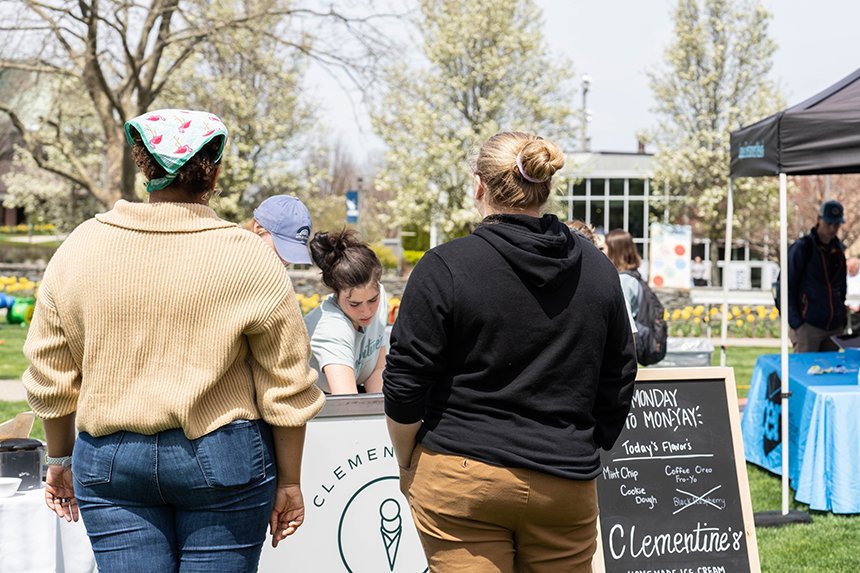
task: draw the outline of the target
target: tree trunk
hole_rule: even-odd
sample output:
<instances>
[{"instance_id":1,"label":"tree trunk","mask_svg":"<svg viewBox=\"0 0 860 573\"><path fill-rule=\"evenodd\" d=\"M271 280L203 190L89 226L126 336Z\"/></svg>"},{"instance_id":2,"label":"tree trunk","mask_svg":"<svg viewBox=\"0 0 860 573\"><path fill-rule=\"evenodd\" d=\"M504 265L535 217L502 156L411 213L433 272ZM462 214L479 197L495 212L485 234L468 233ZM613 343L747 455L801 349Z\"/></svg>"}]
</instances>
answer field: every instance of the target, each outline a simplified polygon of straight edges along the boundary
<instances>
[{"instance_id":1,"label":"tree trunk","mask_svg":"<svg viewBox=\"0 0 860 573\"><path fill-rule=\"evenodd\" d=\"M133 200L134 190L134 166L129 149L124 139L123 126L115 126L114 129L105 129L108 139L106 146L107 160L106 176L97 198L108 208L112 208L117 200L124 198Z\"/></svg>"},{"instance_id":2,"label":"tree trunk","mask_svg":"<svg viewBox=\"0 0 860 573\"><path fill-rule=\"evenodd\" d=\"M718 264L719 260L720 262L717 236L711 237L710 246L711 270L711 285L716 286L722 286L723 275L720 271ZM732 247L728 246L726 247L730 249Z\"/></svg>"},{"instance_id":3,"label":"tree trunk","mask_svg":"<svg viewBox=\"0 0 860 573\"><path fill-rule=\"evenodd\" d=\"M122 159L122 177L120 187L121 197L126 200L131 201L139 201L135 191L135 178L138 170L135 164L132 156L131 149L128 145L122 145L123 152Z\"/></svg>"}]
</instances>

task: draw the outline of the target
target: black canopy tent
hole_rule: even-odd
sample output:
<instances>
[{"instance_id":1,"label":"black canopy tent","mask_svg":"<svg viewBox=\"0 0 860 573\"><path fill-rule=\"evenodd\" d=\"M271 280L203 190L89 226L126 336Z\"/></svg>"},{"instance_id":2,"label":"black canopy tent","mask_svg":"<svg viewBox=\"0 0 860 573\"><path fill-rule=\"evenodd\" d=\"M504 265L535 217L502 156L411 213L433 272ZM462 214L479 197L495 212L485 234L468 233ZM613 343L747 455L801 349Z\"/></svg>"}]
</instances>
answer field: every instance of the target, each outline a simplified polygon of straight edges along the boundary
<instances>
[{"instance_id":1,"label":"black canopy tent","mask_svg":"<svg viewBox=\"0 0 860 573\"><path fill-rule=\"evenodd\" d=\"M782 173L794 175L860 173L860 68L850 75L811 98L751 125L742 128L731 133L731 157L730 174L731 178L742 177L774 176Z\"/></svg>"},{"instance_id":2,"label":"black canopy tent","mask_svg":"<svg viewBox=\"0 0 860 573\"><path fill-rule=\"evenodd\" d=\"M780 176L780 271L782 276L787 276L787 175L860 173L860 68L848 76L807 100L731 133L730 171L728 196L725 259L723 271L723 286L724 292L723 315L727 312L728 285L727 274L731 253L733 206L733 179L740 177ZM782 452L782 514L788 514L788 325L787 312L781 312ZM788 309L787 279L780 282L780 308ZM723 319L722 338L723 350L726 346L727 321Z\"/></svg>"}]
</instances>

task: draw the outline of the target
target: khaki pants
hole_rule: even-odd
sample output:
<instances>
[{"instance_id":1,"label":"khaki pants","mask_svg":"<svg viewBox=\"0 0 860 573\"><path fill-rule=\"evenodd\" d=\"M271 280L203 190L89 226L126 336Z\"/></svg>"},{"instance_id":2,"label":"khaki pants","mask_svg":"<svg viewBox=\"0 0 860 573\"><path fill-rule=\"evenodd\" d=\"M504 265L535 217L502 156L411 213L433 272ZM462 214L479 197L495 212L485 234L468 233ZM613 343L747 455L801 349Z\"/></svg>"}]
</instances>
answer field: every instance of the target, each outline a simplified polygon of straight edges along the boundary
<instances>
[{"instance_id":1,"label":"khaki pants","mask_svg":"<svg viewBox=\"0 0 860 573\"><path fill-rule=\"evenodd\" d=\"M830 339L831 336L843 334L843 328L828 330L821 329L804 323L797 329L789 329L789 337L793 345L793 350L795 353L818 352L838 351L839 347Z\"/></svg>"},{"instance_id":2,"label":"khaki pants","mask_svg":"<svg viewBox=\"0 0 860 573\"><path fill-rule=\"evenodd\" d=\"M401 487L408 500L432 573L462 572L467 573L591 573L591 558L596 551L598 510L595 480L582 481L566 479L527 469L498 467L463 457L432 452L419 445L413 454L410 469L401 471Z\"/></svg>"}]
</instances>

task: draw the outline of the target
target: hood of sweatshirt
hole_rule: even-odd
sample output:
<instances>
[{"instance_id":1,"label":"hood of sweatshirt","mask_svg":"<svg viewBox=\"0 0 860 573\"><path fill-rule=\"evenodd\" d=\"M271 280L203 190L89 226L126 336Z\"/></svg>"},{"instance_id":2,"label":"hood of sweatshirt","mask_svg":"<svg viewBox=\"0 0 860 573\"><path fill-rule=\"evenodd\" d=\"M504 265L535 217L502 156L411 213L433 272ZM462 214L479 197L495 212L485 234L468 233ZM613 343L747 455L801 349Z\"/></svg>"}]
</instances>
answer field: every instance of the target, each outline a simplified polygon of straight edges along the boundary
<instances>
[{"instance_id":1,"label":"hood of sweatshirt","mask_svg":"<svg viewBox=\"0 0 860 573\"><path fill-rule=\"evenodd\" d=\"M518 275L539 289L551 291L555 290L576 272L581 263L582 251L578 241L570 231L555 215L547 214L540 218L523 215L500 214L487 217L472 234L485 240L508 262Z\"/></svg>"}]
</instances>

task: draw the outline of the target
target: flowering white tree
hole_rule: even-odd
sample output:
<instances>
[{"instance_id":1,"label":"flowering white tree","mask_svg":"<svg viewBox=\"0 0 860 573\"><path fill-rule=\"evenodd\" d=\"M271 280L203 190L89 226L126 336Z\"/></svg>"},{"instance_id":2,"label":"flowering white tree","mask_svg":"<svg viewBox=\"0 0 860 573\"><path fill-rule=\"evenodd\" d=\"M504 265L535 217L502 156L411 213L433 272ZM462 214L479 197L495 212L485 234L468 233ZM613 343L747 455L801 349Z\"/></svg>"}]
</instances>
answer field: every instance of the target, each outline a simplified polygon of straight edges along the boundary
<instances>
[{"instance_id":1,"label":"flowering white tree","mask_svg":"<svg viewBox=\"0 0 860 573\"><path fill-rule=\"evenodd\" d=\"M672 203L675 218L693 223L698 233L711 238L713 250L724 233L731 131L769 115L782 107L783 103L770 76L775 43L767 34L771 16L758 0L678 0L674 13L675 41L666 49L664 69L650 73L650 82L655 98L659 124L652 136L657 146L655 179L660 187L666 182L672 194L686 198ZM753 238L756 233L766 232L778 213L774 183L766 179L740 179L735 184L735 218L738 236Z\"/></svg>"},{"instance_id":2,"label":"flowering white tree","mask_svg":"<svg viewBox=\"0 0 860 573\"><path fill-rule=\"evenodd\" d=\"M49 84L53 91L52 104L37 125L27 125L22 108L0 99L0 108L21 135L21 145L38 167L68 181L109 208L120 198L136 200L135 169L124 135L123 123L160 103L172 107L203 99L227 106L238 122L236 132L243 135L236 157L247 164L232 176L235 182L248 181L254 174L246 162L259 160L273 149L263 138L289 137L282 126L306 124L305 109L295 103L301 67L294 63L310 57L361 82L365 72L372 69L387 40L375 25L382 14L374 14L373 3L346 2L318 10L316 1L264 0L154 0L142 3L131 0L0 0L0 69L26 71L57 79ZM81 103L72 109L61 100L69 98ZM79 138L82 123L88 131L86 140ZM279 119L270 116L274 109L282 114ZM226 75L204 73L208 70ZM260 153L254 156L261 141Z\"/></svg>"},{"instance_id":3,"label":"flowering white tree","mask_svg":"<svg viewBox=\"0 0 860 573\"><path fill-rule=\"evenodd\" d=\"M425 232L434 221L449 238L466 232L477 217L469 199L472 182L466 158L473 147L500 130L521 130L550 138L563 145L577 131L571 107L572 93L566 83L574 75L570 64L549 54L541 30L541 11L532 0L422 0L414 25L423 35L423 59L417 62L401 61L388 68L385 95L372 111L373 126L387 144L386 160L379 177L378 186L394 193L393 209L397 223Z\"/></svg>"},{"instance_id":4,"label":"flowering white tree","mask_svg":"<svg viewBox=\"0 0 860 573\"><path fill-rule=\"evenodd\" d=\"M303 58L288 58L272 35L278 30L275 22L263 22L253 30L241 27L227 30L214 42L202 45L174 75L173 79L153 105L157 107L172 107L214 110L231 130L218 183L221 193L212 206L223 216L232 220L241 220L250 216L252 210L264 197L280 193L300 194L308 185L308 180L297 175L306 157L307 140L315 120L315 110L308 98L302 97L301 82L308 62Z\"/></svg>"}]
</instances>

